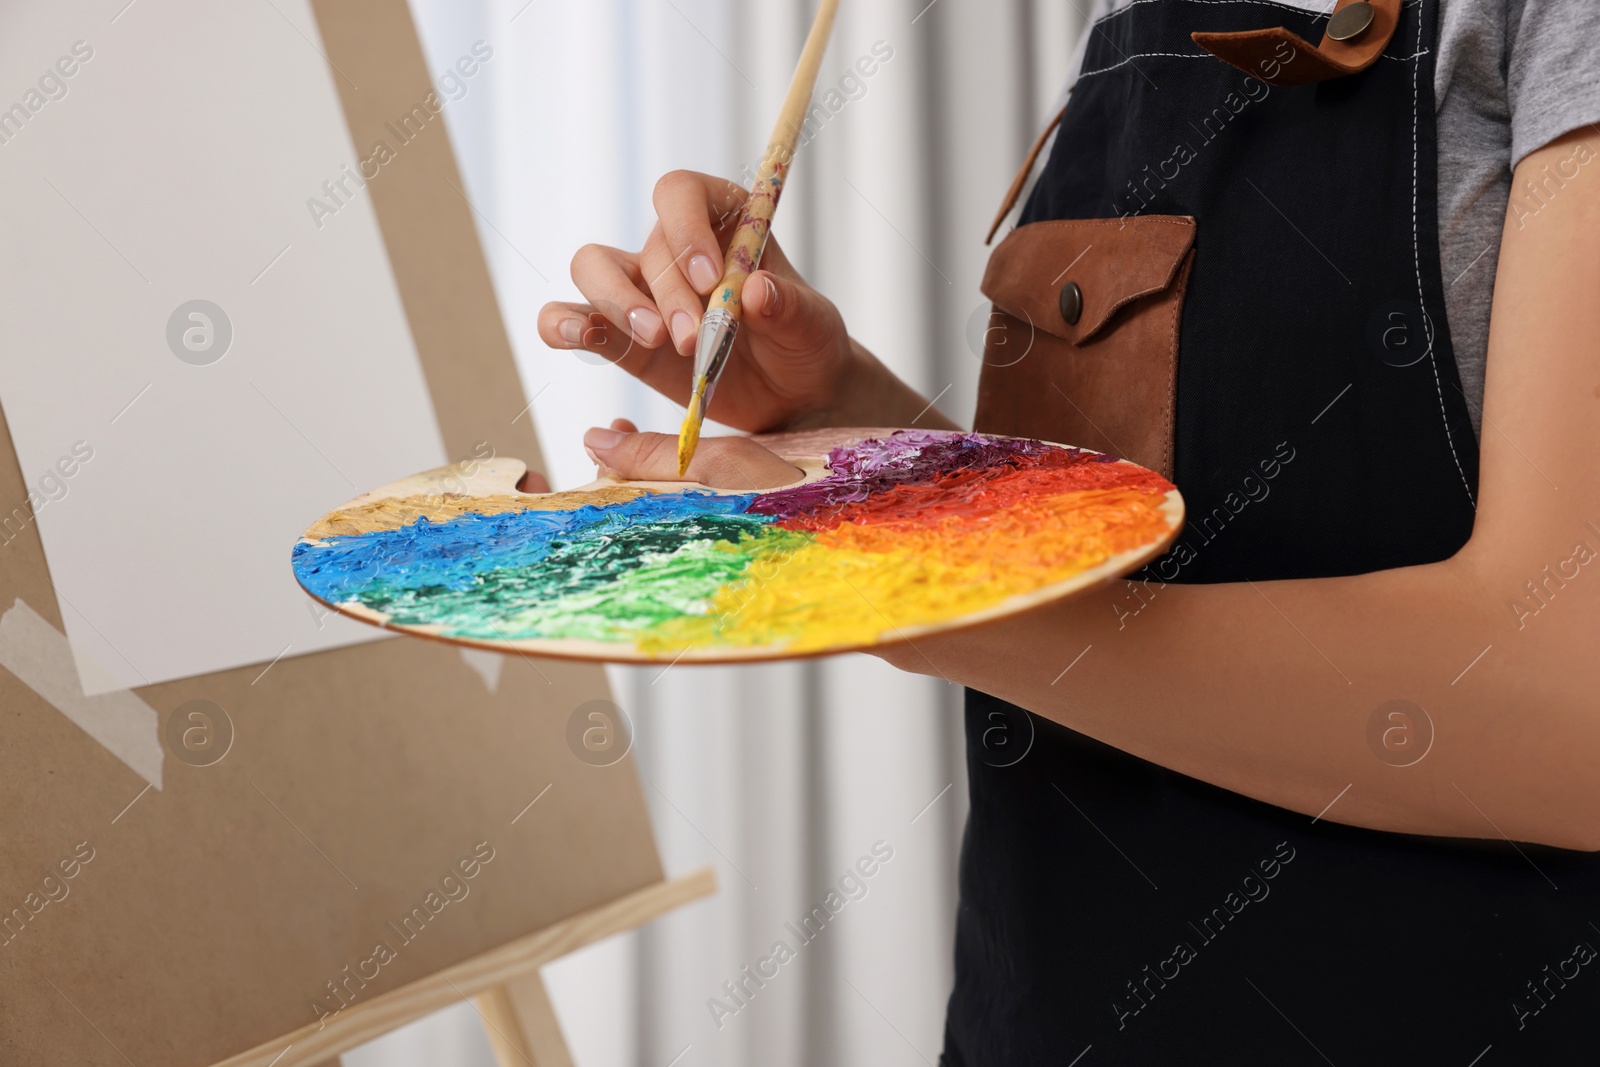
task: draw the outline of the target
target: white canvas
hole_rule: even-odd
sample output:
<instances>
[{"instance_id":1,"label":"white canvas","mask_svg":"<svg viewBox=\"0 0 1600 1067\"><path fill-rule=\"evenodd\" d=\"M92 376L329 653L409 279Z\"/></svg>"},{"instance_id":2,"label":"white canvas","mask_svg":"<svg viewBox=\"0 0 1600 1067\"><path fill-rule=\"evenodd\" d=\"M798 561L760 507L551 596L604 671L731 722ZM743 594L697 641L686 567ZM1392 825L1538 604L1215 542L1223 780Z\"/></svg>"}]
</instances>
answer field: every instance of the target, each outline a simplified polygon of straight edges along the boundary
<instances>
[{"instance_id":1,"label":"white canvas","mask_svg":"<svg viewBox=\"0 0 1600 1067\"><path fill-rule=\"evenodd\" d=\"M367 193L358 190L318 225L306 203L357 160L307 0L220 4L200 0L108 0L89 4L8 4L0 9L0 110L0 157L0 397L32 500L0 501L0 552L29 521L37 524L86 694L158 682L374 639L378 631L315 610L293 580L288 557L298 534L322 514L367 488L447 462L421 368ZM222 318L202 307L199 319L173 313L195 299L221 308L232 339L219 360Z\"/></svg>"}]
</instances>

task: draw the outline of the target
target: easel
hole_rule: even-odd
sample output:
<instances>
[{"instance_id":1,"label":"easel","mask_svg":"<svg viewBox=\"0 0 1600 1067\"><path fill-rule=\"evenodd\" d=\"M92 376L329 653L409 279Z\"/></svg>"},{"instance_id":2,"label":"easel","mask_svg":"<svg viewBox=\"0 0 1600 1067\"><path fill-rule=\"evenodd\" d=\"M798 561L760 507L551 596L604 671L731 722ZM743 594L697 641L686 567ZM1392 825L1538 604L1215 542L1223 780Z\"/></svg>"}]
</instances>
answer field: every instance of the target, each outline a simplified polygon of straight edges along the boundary
<instances>
[{"instance_id":1,"label":"easel","mask_svg":"<svg viewBox=\"0 0 1600 1067\"><path fill-rule=\"evenodd\" d=\"M538 967L585 945L636 926L715 890L709 868L672 880L663 875L631 756L602 769L575 760L564 739L568 711L607 692L600 668L507 657L496 687L485 684L452 648L400 638L109 694L159 716L163 737L177 708L204 699L229 714L233 748L214 764L190 763L165 746L160 787L71 719L34 683L0 669L0 919L39 895L29 889L81 840L94 846L63 896L14 921L0 948L0 1062L43 1067L283 1067L336 1062L337 1054L464 998L473 998L502 1067L561 1067L571 1062ZM539 449L444 125L434 121L367 185L449 454L469 456L478 441L538 465ZM357 148L382 138L378 129L428 95L430 79L405 0L314 0L313 9ZM62 618L36 529L26 527L0 550L0 613L17 605L47 643L61 637ZM454 869L455 858L483 837L497 857L414 944L384 931ZM0 434L0 500L23 500L28 493L6 431ZM350 974L379 937L403 946L396 959L362 980ZM337 978L348 994L335 1013L305 1007Z\"/></svg>"},{"instance_id":2,"label":"easel","mask_svg":"<svg viewBox=\"0 0 1600 1067\"><path fill-rule=\"evenodd\" d=\"M476 993L475 1002L500 1067L571 1067L571 1061L538 967L588 944L646 924L667 911L715 891L715 879L709 868L666 882L568 920L371 1002L330 1035L333 1027L319 1033L314 1026L217 1063L214 1067L266 1067L288 1042L309 1058L331 1044L345 1049L373 1039L462 999L457 991ZM284 1056L277 1065L304 1064L310 1060ZM335 1057L316 1066L333 1067L339 1062Z\"/></svg>"}]
</instances>

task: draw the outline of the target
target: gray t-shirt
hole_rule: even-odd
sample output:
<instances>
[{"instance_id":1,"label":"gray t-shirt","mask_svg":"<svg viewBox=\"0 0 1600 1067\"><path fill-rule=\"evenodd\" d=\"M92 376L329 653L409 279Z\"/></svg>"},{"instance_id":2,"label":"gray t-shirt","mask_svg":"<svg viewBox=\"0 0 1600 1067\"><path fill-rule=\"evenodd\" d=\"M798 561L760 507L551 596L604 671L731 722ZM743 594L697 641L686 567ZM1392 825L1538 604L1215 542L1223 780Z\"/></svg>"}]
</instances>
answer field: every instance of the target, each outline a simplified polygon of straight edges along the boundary
<instances>
[{"instance_id":1,"label":"gray t-shirt","mask_svg":"<svg viewBox=\"0 0 1600 1067\"><path fill-rule=\"evenodd\" d=\"M1441 27L1435 81L1438 135L1439 228L1447 310L1458 368L1475 427L1480 430L1491 301L1502 231L1512 190L1512 172L1525 156L1568 132L1600 122L1600 4L1593 0L1441 0ZM1518 198L1526 210L1535 210L1541 202L1519 189Z\"/></svg>"},{"instance_id":2,"label":"gray t-shirt","mask_svg":"<svg viewBox=\"0 0 1600 1067\"><path fill-rule=\"evenodd\" d=\"M1490 310L1501 236L1512 191L1512 172L1526 155L1570 131L1600 123L1600 0L1440 0L1441 19L1435 77L1438 142L1438 207L1442 270L1448 319L1460 376L1475 428L1480 432ZM1332 11L1332 0L1236 0L1262 7L1262 26L1272 25L1271 8L1281 5L1319 13ZM1091 23L1133 3L1151 0L1097 0L1091 13ZM1534 194L1518 189L1518 199L1531 214L1540 205ZM1077 80L1083 52L1082 43L1067 87ZM1169 3L1216 3L1230 0L1160 0ZM1600 131L1597 127L1594 148L1600 152Z\"/></svg>"}]
</instances>

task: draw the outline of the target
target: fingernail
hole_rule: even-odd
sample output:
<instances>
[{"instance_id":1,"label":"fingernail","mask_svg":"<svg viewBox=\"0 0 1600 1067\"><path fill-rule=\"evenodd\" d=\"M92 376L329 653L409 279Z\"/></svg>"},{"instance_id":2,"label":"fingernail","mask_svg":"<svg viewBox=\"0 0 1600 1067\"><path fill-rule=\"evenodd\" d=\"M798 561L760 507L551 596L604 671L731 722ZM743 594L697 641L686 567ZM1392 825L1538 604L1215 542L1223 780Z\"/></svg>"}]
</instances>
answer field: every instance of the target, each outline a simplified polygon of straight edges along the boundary
<instances>
[{"instance_id":1,"label":"fingernail","mask_svg":"<svg viewBox=\"0 0 1600 1067\"><path fill-rule=\"evenodd\" d=\"M769 317L774 316L778 310L779 292L773 280L770 276L763 279L765 287L765 297L762 308L762 313Z\"/></svg>"},{"instance_id":2,"label":"fingernail","mask_svg":"<svg viewBox=\"0 0 1600 1067\"><path fill-rule=\"evenodd\" d=\"M715 265L711 259L703 255L692 256L689 262L689 274L691 282L699 292L704 293L712 289L720 279L720 275Z\"/></svg>"},{"instance_id":3,"label":"fingernail","mask_svg":"<svg viewBox=\"0 0 1600 1067\"><path fill-rule=\"evenodd\" d=\"M596 467L596 478L613 478L619 481L625 480L615 469L607 465L593 450L586 447L585 452Z\"/></svg>"},{"instance_id":4,"label":"fingernail","mask_svg":"<svg viewBox=\"0 0 1600 1067\"><path fill-rule=\"evenodd\" d=\"M576 345L581 343L585 324L583 320L575 317L563 319L558 327L558 332L562 339L568 343Z\"/></svg>"},{"instance_id":5,"label":"fingernail","mask_svg":"<svg viewBox=\"0 0 1600 1067\"><path fill-rule=\"evenodd\" d=\"M676 347L682 350L693 341L695 334L695 326L693 318L687 313L683 311L674 312L671 322L671 329Z\"/></svg>"},{"instance_id":6,"label":"fingernail","mask_svg":"<svg viewBox=\"0 0 1600 1067\"><path fill-rule=\"evenodd\" d=\"M647 345L654 345L659 340L663 323L659 315L653 310L646 308L635 308L627 313L631 331L638 340Z\"/></svg>"},{"instance_id":7,"label":"fingernail","mask_svg":"<svg viewBox=\"0 0 1600 1067\"><path fill-rule=\"evenodd\" d=\"M593 427L584 434L584 445L588 448L603 451L613 448L622 440L624 435L618 431L607 428Z\"/></svg>"}]
</instances>

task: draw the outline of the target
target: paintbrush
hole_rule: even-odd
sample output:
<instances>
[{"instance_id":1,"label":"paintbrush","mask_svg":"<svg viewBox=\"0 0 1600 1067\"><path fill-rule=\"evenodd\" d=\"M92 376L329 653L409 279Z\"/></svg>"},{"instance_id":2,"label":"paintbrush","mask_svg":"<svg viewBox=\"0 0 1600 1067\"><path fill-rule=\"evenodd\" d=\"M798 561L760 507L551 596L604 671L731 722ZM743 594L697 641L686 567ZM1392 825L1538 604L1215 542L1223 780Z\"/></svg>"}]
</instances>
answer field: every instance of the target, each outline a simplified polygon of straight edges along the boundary
<instances>
[{"instance_id":1,"label":"paintbrush","mask_svg":"<svg viewBox=\"0 0 1600 1067\"><path fill-rule=\"evenodd\" d=\"M723 277L711 295L700 327L694 361L691 397L679 435L678 476L685 475L697 447L700 431L717 381L726 365L742 319L742 288L746 279L758 268L787 172L793 160L839 0L821 0L759 170L725 256Z\"/></svg>"}]
</instances>

